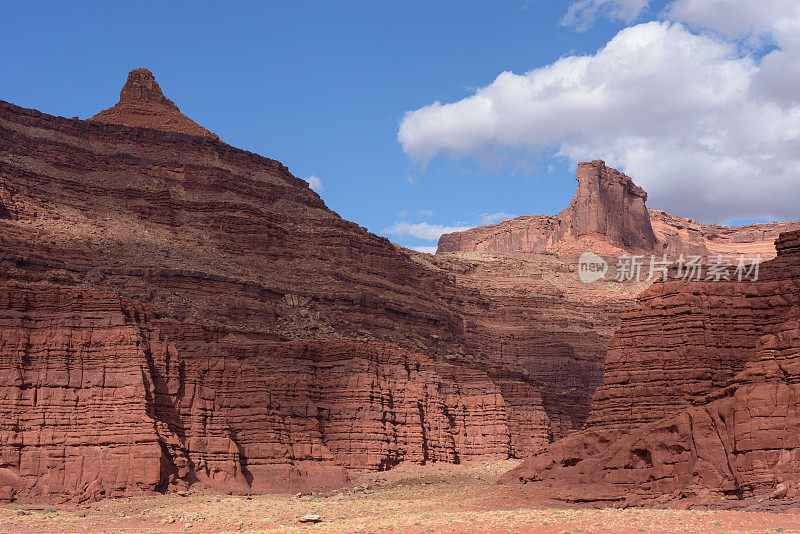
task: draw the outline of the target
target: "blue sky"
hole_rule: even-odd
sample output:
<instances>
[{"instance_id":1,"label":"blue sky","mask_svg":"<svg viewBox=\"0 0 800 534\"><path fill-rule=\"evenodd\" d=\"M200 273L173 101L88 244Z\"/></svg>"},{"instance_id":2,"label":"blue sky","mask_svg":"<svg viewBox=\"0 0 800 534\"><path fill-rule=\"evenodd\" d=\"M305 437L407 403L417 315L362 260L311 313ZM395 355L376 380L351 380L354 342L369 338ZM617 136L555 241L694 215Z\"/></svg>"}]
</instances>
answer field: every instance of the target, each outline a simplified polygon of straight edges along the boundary
<instances>
[{"instance_id":1,"label":"blue sky","mask_svg":"<svg viewBox=\"0 0 800 534\"><path fill-rule=\"evenodd\" d=\"M442 227L475 226L507 215L554 214L567 205L575 190L574 165L576 160L602 157L626 170L651 192L649 204L709 222L730 219L791 218L791 207L772 213L767 208L741 209L727 196L706 201L715 207L705 214L702 201L683 203L663 175L650 176L649 168L662 168L660 161L642 156L687 136L651 132L653 121L633 132L601 115L585 132L579 128L542 136L538 130L559 131L559 118L541 115L520 124L500 116L492 125L494 136L476 138L457 107L458 120L443 127L443 111L429 107L436 102L458 104L487 88L493 90L497 76L507 71L520 75L572 56L593 57L627 27L669 42L714 33L696 46L737 45L733 55L744 76L762 60L752 52L761 44L743 48L747 36L768 34L771 27L740 30L714 27L686 7L686 32L660 32L641 23L665 20L665 3L642 0L582 0L578 3L537 0L463 1L351 2L160 2L6 3L0 44L4 52L0 99L53 114L86 118L114 104L130 68L146 67L152 70L164 91L185 113L232 145L283 161L299 178L317 177L325 204L344 217L408 247L432 247ZM675 184L676 189L698 181L679 169L712 168L730 155L714 154L717 160L683 158L669 172L684 177ZM405 144L397 136L407 112L415 112L418 120L406 128ZM563 120L579 125L582 111L570 103ZM584 4L578 18L565 25L564 18L573 4ZM713 132L705 132L698 144L719 147ZM642 110L621 108L612 101L607 107L640 117ZM789 174L798 158L790 159L779 168ZM779 139L794 149L798 136ZM792 118L796 101L790 99L787 112ZM761 180L769 180L769 168L763 167ZM610 124L609 135L596 124ZM535 90L523 98L542 98ZM636 154L627 148L643 143ZM765 149L753 158L762 162Z\"/></svg>"}]
</instances>

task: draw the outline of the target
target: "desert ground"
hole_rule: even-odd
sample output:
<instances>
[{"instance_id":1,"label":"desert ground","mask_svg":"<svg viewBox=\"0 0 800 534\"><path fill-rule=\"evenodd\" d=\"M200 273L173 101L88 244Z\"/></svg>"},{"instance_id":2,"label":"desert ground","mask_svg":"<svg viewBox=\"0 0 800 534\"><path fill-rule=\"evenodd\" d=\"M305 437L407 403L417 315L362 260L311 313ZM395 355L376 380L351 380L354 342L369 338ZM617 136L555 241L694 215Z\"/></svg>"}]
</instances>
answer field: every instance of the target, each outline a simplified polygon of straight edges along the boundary
<instances>
[{"instance_id":1,"label":"desert ground","mask_svg":"<svg viewBox=\"0 0 800 534\"><path fill-rule=\"evenodd\" d=\"M366 474L355 479L354 485L341 491L307 495L268 494L264 495L228 495L206 490L193 490L186 493L104 500L83 505L44 505L4 504L0 506L0 532L77 532L96 533L129 532L333 532L339 533L514 532L570 533L589 532L629 533L652 532L706 533L731 533L800 532L800 508L781 513L711 510L694 510L629 508L621 509L566 505L546 493L517 485L499 485L496 481L501 474L516 465L518 461L491 461L459 465L403 466L388 472ZM314 524L299 522L304 515L319 515L320 521Z\"/></svg>"}]
</instances>

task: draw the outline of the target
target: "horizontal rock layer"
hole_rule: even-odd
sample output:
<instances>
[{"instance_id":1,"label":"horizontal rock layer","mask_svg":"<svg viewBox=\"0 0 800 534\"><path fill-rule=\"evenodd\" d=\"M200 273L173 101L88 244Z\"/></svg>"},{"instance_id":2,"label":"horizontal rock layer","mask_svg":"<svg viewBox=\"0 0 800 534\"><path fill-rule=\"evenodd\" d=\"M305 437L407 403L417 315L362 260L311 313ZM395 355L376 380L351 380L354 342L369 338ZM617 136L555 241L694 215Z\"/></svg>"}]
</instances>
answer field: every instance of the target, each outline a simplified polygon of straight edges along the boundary
<instances>
[{"instance_id":1,"label":"horizontal rock layer","mask_svg":"<svg viewBox=\"0 0 800 534\"><path fill-rule=\"evenodd\" d=\"M5 498L61 497L80 500L166 490L200 481L224 490L248 491L321 489L343 485L350 469L386 469L400 462L458 461L509 457L511 446L507 408L499 387L484 373L436 361L426 356L379 344L348 341L278 342L234 335L189 324L153 322L143 307L107 292L8 282L0 285L0 490Z\"/></svg>"},{"instance_id":2,"label":"horizontal rock layer","mask_svg":"<svg viewBox=\"0 0 800 534\"><path fill-rule=\"evenodd\" d=\"M719 225L704 225L693 220L646 208L647 194L626 175L609 167L601 160L579 163L576 175L578 189L569 206L556 216L532 215L518 217L495 224L442 235L439 241L438 252L489 252L522 255L550 253L570 258L589 250L604 256L615 256L623 253L666 254L675 260L681 255L744 255L750 258L760 254L765 260L775 257L774 241L781 232L800 229L800 221L757 224L734 227Z\"/></svg>"},{"instance_id":3,"label":"horizontal rock layer","mask_svg":"<svg viewBox=\"0 0 800 534\"><path fill-rule=\"evenodd\" d=\"M331 212L310 188L278 162L229 146L179 113L148 72L134 70L120 96L120 104L88 121L59 118L0 102L0 284L10 296L4 313L9 325L0 358L8 374L0 393L9 399L5 446L1 444L3 496L24 499L52 496L80 499L168 489L198 482L244 491L330 487L342 484L349 469L387 469L399 462L459 461L485 457L524 457L584 425L591 397L601 378L607 341L640 286L605 283L581 285L567 260L549 255L520 258L465 254L431 257L402 249ZM584 195L565 211L593 212L583 217L535 218L546 233L543 252L568 235L574 244L616 231L620 246L646 246L651 234L640 232L646 195L625 176L599 162L582 165ZM510 240L507 252L533 237L530 233ZM119 410L122 424L109 419ZM86 458L103 459L93 468Z\"/></svg>"},{"instance_id":4,"label":"horizontal rock layer","mask_svg":"<svg viewBox=\"0 0 800 534\"><path fill-rule=\"evenodd\" d=\"M466 318L463 348L465 356L488 360L523 373L539 384L550 423L552 437L556 439L582 427L588 414L592 395L602 378L606 347L623 311L634 306L636 294L646 287L644 283L619 284L606 281L583 285L578 279L573 266L559 258L545 255L532 255L524 258L484 253L458 253L435 256L431 261L437 266L454 275L456 284L479 293L483 299L477 302L465 300L462 309Z\"/></svg>"},{"instance_id":5,"label":"horizontal rock layer","mask_svg":"<svg viewBox=\"0 0 800 534\"><path fill-rule=\"evenodd\" d=\"M136 387L124 391L131 431L101 424L89 433L95 443L109 444L101 453L81 440L66 454L59 434L79 435L92 425L93 403L76 414L81 396L70 388L52 395L50 382L9 382L0 394L48 399L48 409L63 419L40 417L24 431L42 437L45 450L15 440L0 450L12 458L3 469L13 498L54 495L82 498L166 489L197 480L248 490L339 484L347 469L382 469L401 461L460 461L464 458L526 456L584 422L608 335L577 337L619 314L613 307L593 307L574 323L568 319L575 302L562 305L564 292L547 280L531 283L513 273L495 289L476 279L394 245L329 211L319 197L278 162L231 147L208 136L54 117L0 102L0 251L0 280L7 288L30 287L38 300L58 302L37 311L37 322L52 321L62 356L48 364L43 355L23 364L7 363L31 375L46 369L67 374L82 357L114 362L121 380ZM210 419L182 406L199 402L191 384L208 380L216 395L245 396L265 430L242 441L227 435L239 451L223 461L220 440L209 453L190 439L218 439L217 430L183 430ZM253 389L272 390L275 374L299 375L281 386L318 407L327 403L336 415L322 437L312 438L311 423L275 438L288 424L282 418L251 399ZM109 298L137 310L141 318L98 334L98 355L88 355L62 340L92 338L80 325L92 323L92 305L115 318L126 314L109 308ZM425 437L413 436L413 418L421 418L416 400L399 415L388 406L387 391L424 389L434 383L442 400L423 406ZM373 387L366 378L344 385L337 372L308 371L309 358L340 358L363 374L388 376ZM61 325L58 318L75 304L57 295L75 293L90 311ZM425 373L403 378L394 375L404 357L428 362ZM47 354L52 340L39 332L25 350L36 355ZM214 418L232 420L242 408L231 400L214 409ZM343 414L368 398L384 408L370 407L363 417ZM84 458L103 453L105 459L96 470L74 467ZM560 306L556 317L514 309L531 306ZM123 395L114 388L95 387L91 395L101 400ZM201 367L221 358L233 370L221 373ZM0 356L18 363L19 340ZM13 417L22 420L31 407L16 405ZM589 358L593 367L587 374L576 369ZM257 424L245 417L242 432ZM146 451L152 460L141 460L135 451ZM562 388L565 373L577 377ZM374 417L392 431L375 428ZM282 364L257 364L280 357ZM271 476L256 474L269 466ZM312 390L297 392L307 382Z\"/></svg>"},{"instance_id":6,"label":"horizontal rock layer","mask_svg":"<svg viewBox=\"0 0 800 534\"><path fill-rule=\"evenodd\" d=\"M567 488L568 499L635 502L662 502L687 497L705 503L774 496L779 499L800 497L800 321L800 232L782 233L776 244L779 257L762 265L758 282L669 282L656 284L642 295L641 307L623 315L621 327L610 344L603 383L596 394L586 429L559 441L506 476L506 480L532 481Z\"/></svg>"}]
</instances>

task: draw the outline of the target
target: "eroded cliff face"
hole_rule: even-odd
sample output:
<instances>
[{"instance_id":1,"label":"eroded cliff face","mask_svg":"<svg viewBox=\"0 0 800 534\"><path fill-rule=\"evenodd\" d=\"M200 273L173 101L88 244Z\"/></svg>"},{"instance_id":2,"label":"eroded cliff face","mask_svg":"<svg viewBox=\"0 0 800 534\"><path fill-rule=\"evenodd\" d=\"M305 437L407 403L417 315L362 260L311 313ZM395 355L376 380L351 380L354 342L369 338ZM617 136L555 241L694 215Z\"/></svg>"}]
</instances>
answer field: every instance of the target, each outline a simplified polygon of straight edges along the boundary
<instances>
[{"instance_id":1,"label":"eroded cliff face","mask_svg":"<svg viewBox=\"0 0 800 534\"><path fill-rule=\"evenodd\" d=\"M652 231L642 231L646 195L625 176L597 161L581 166L580 194L558 218L534 216L512 220L473 250L542 251L542 255L473 254L423 255L404 250L329 211L317 194L278 162L229 146L183 115L163 94L149 71L132 71L117 105L87 122L54 117L0 102L0 397L0 497L11 499L86 499L167 490L201 482L228 491L311 490L340 486L352 470L389 468L401 462L428 462L529 456L585 424L594 390L601 383L606 347L620 317L643 286L605 282L580 284L567 255L603 238L610 251L647 245L680 225L652 216ZM658 391L668 409L659 410L624 388L627 374L655 368L664 354L648 351L635 328L628 334L642 361L626 369L614 340L611 365L589 423L608 437L683 409L694 392L716 392L759 350L750 332L774 320L769 313L733 318L701 317L709 332L664 336L664 346L701 348L707 335L719 346L703 369L688 374L677 362L646 378L646 390ZM775 229L758 226L740 240L734 231L714 243L737 242L753 249ZM671 238L677 248L694 239L695 223L689 222ZM716 306L716 299L699 296L688 306ZM636 420L624 414L627 402L638 402ZM642 316L639 328L648 332L656 318Z\"/></svg>"},{"instance_id":2,"label":"eroded cliff face","mask_svg":"<svg viewBox=\"0 0 800 534\"><path fill-rule=\"evenodd\" d=\"M454 276L454 284L481 296L480 300L465 300L461 309L466 320L461 359L468 361L491 362L524 373L539 385L550 424L552 438L557 439L582 427L589 413L592 395L602 379L607 344L617 326L621 313L635 306L637 294L647 286L645 282L620 284L608 280L585 285L578 280L573 264L551 255L531 255L525 258L486 253L456 253L428 256L430 262Z\"/></svg>"},{"instance_id":3,"label":"eroded cliff face","mask_svg":"<svg viewBox=\"0 0 800 534\"><path fill-rule=\"evenodd\" d=\"M589 250L604 256L616 256L623 253L663 254L676 259L680 254L708 256L716 254L735 255L743 254L751 259L759 253L765 260L776 256L774 242L780 232L800 229L800 221L757 224L735 227L719 225L703 225L693 220L646 208L647 193L626 175L605 165L601 160L579 163L576 175L578 189L569 206L555 216L531 215L519 217L495 224L442 235L437 248L440 253L461 251L501 253L524 256L532 254L548 253L571 259Z\"/></svg>"},{"instance_id":4,"label":"eroded cliff face","mask_svg":"<svg viewBox=\"0 0 800 534\"><path fill-rule=\"evenodd\" d=\"M148 305L157 318L253 331L283 339L317 339L356 338L377 341L388 339L406 348L428 348L444 353L463 328L456 310L461 295L448 285L448 276L424 269L399 248L331 212L305 182L291 175L282 164L205 137L52 117L0 103L0 186L9 191L11 218L2 219L2 266L6 272L32 279L50 278L112 290Z\"/></svg>"},{"instance_id":5,"label":"eroded cliff face","mask_svg":"<svg viewBox=\"0 0 800 534\"><path fill-rule=\"evenodd\" d=\"M648 194L640 187L635 185L630 177L616 170L606 166L604 162L598 161L579 163L576 175L578 190L568 209L560 215L562 220L569 223L569 236L576 238L586 235L601 235L612 244L634 249L653 250L656 244L656 238L651 226L649 214L645 204Z\"/></svg>"},{"instance_id":6,"label":"eroded cliff face","mask_svg":"<svg viewBox=\"0 0 800 534\"><path fill-rule=\"evenodd\" d=\"M548 389L554 373L520 370L492 338L503 326L471 332L471 314L483 314L498 301L473 284L458 282L456 275L330 212L316 193L278 162L228 146L214 137L162 117L175 111L147 72L134 72L123 90L118 111L89 121L59 118L0 102L0 290L3 294L0 395L7 400L2 423L0 495L13 499L88 498L166 490L197 482L237 491L320 489L342 484L351 469L385 469L404 461L423 462L528 456L577 423L561 424L560 406ZM539 315L515 313L505 327L538 330ZM554 353L539 341L527 349L530 361Z\"/></svg>"},{"instance_id":7,"label":"eroded cliff face","mask_svg":"<svg viewBox=\"0 0 800 534\"><path fill-rule=\"evenodd\" d=\"M621 327L610 344L603 384L597 391L586 429L557 442L507 475L506 480L522 480L563 488L567 499L625 502L629 504L687 499L707 504L740 501L754 503L763 498L790 499L800 497L800 316L800 232L788 232L776 240L777 258L762 265L761 279L756 282L658 282L641 296L641 307L623 316Z\"/></svg>"},{"instance_id":8,"label":"eroded cliff face","mask_svg":"<svg viewBox=\"0 0 800 534\"><path fill-rule=\"evenodd\" d=\"M781 233L800 229L800 221L767 223L762 223L732 227L721 225L704 225L693 220L675 216L662 211L650 210L651 221L659 243L659 248L672 257L676 257L680 254L710 256L719 254L728 255L742 254L748 258L753 258L759 255L766 260L776 257L775 241Z\"/></svg>"},{"instance_id":9,"label":"eroded cliff face","mask_svg":"<svg viewBox=\"0 0 800 534\"><path fill-rule=\"evenodd\" d=\"M226 491L292 491L333 488L345 484L350 469L386 469L401 462L458 461L509 457L511 446L506 403L498 386L485 374L382 344L347 341L281 343L188 324L154 322L144 307L108 292L5 281L0 287L0 477L2 498L64 498L82 500L166 490L201 482Z\"/></svg>"}]
</instances>

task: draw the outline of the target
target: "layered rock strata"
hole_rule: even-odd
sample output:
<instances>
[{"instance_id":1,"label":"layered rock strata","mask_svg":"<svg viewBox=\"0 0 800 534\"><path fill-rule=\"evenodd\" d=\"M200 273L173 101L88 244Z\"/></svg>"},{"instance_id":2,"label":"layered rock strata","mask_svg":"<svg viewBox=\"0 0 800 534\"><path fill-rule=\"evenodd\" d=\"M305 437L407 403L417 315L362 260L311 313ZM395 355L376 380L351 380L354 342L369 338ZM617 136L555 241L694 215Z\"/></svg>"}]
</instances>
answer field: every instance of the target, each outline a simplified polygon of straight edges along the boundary
<instances>
[{"instance_id":1,"label":"layered rock strata","mask_svg":"<svg viewBox=\"0 0 800 534\"><path fill-rule=\"evenodd\" d=\"M623 312L635 306L635 296L647 286L645 282L620 284L608 280L585 285L577 279L574 265L552 255L532 255L524 257L484 253L438 254L429 260L436 266L453 275L457 285L478 293L482 298L478 301L465 300L462 308L466 321L463 347L464 359L493 362L521 372L539 385L550 424L552 438L557 439L582 427L588 415L592 395L602 379L607 344L613 333Z\"/></svg>"},{"instance_id":2,"label":"layered rock strata","mask_svg":"<svg viewBox=\"0 0 800 534\"><path fill-rule=\"evenodd\" d=\"M6 400L0 447L2 496L15 499L54 498L84 499L165 490L198 482L236 491L318 489L341 484L353 469L386 469L402 461L430 462L531 455L552 439L559 409L544 389L551 375L526 372L493 355L496 331L470 332L470 313L482 314L495 302L474 284L458 283L456 275L341 218L279 162L231 147L210 135L158 117L173 110L147 72L133 72L122 93L119 113L87 121L54 117L0 101L0 286L4 295L0 393ZM538 315L515 317L534 330ZM530 355L548 358L547 347Z\"/></svg>"},{"instance_id":3,"label":"layered rock strata","mask_svg":"<svg viewBox=\"0 0 800 534\"><path fill-rule=\"evenodd\" d=\"M454 254L434 257L404 250L333 214L307 185L278 162L228 146L184 116L162 93L149 71L132 71L116 106L87 121L53 117L0 102L0 294L6 295L0 307L0 393L6 400L0 432L0 496L16 499L82 499L166 490L200 482L229 491L321 489L342 485L351 470L389 468L403 461L428 462L528 456L585 424L591 397L602 376L606 346L620 316L643 287L612 283L580 284L569 261L551 252L574 250L609 234L609 250L646 246L664 233L655 216L651 231L642 231L646 196L630 179L597 161L582 166L582 192L560 218L532 218L545 234L521 234L509 239L507 253L534 239L545 255ZM723 356L705 385L710 391L726 379ZM768 234L753 230L751 246ZM608 401L609 422L619 408Z\"/></svg>"},{"instance_id":4,"label":"layered rock strata","mask_svg":"<svg viewBox=\"0 0 800 534\"><path fill-rule=\"evenodd\" d=\"M531 215L514 218L500 223L442 235L438 245L438 252L486 252L522 255L549 253L571 258L589 249L603 256L615 256L621 253L667 254L676 258L681 254L707 256L717 254L755 256L759 254L766 259L775 258L774 242L780 232L800 229L800 221L757 224L734 227L719 225L704 225L693 220L646 208L647 193L626 175L605 165L604 161L580 162L576 174L578 189L569 206L555 216Z\"/></svg>"},{"instance_id":5,"label":"layered rock strata","mask_svg":"<svg viewBox=\"0 0 800 534\"><path fill-rule=\"evenodd\" d=\"M623 315L621 327L611 342L602 386L598 389L585 430L557 442L507 475L506 480L521 480L559 487L568 499L624 502L628 504L688 499L707 504L770 498L784 500L800 497L800 415L797 410L800 388L800 232L787 232L776 241L777 258L763 265L760 279L755 282L706 282L673 281L655 284L641 296L642 307Z\"/></svg>"},{"instance_id":6,"label":"layered rock strata","mask_svg":"<svg viewBox=\"0 0 800 534\"><path fill-rule=\"evenodd\" d=\"M349 341L280 343L197 326L153 321L144 307L104 291L7 282L0 285L0 488L3 498L67 498L81 500L165 490L199 482L227 491L319 490L343 485L351 469L387 469L400 462L457 461L509 457L511 447L506 403L499 389L487 375L382 344Z\"/></svg>"},{"instance_id":7,"label":"layered rock strata","mask_svg":"<svg viewBox=\"0 0 800 534\"><path fill-rule=\"evenodd\" d=\"M169 99L165 97L159 85L152 74L148 69L141 68L130 71L126 82L121 91L119 101L116 105L93 116L92 120L110 124L117 124L149 128L166 131L183 133L194 136L207 137L218 139L216 135L204 128L181 113L179 108Z\"/></svg>"}]
</instances>

